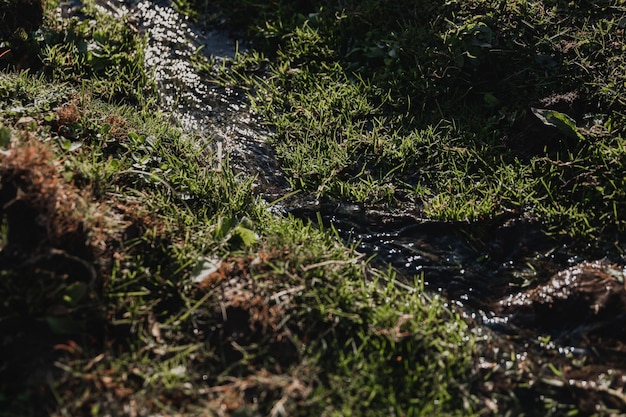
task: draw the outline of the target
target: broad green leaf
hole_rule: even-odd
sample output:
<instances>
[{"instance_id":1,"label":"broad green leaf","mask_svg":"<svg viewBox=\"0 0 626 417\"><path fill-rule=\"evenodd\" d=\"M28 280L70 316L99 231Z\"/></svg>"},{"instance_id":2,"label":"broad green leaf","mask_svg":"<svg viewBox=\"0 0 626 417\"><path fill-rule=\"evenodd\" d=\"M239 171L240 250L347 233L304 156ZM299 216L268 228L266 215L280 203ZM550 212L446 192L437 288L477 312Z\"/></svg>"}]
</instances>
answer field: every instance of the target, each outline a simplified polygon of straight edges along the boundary
<instances>
[{"instance_id":1,"label":"broad green leaf","mask_svg":"<svg viewBox=\"0 0 626 417\"><path fill-rule=\"evenodd\" d=\"M541 120L546 125L555 127L564 134L572 138L576 138L581 140L585 139L578 129L574 120L566 114L554 110L546 109L531 108L531 110L535 116Z\"/></svg>"},{"instance_id":2,"label":"broad green leaf","mask_svg":"<svg viewBox=\"0 0 626 417\"><path fill-rule=\"evenodd\" d=\"M231 240L240 240L244 246L250 246L256 242L258 238L254 231L251 230L242 226L237 226L232 232L232 236Z\"/></svg>"}]
</instances>

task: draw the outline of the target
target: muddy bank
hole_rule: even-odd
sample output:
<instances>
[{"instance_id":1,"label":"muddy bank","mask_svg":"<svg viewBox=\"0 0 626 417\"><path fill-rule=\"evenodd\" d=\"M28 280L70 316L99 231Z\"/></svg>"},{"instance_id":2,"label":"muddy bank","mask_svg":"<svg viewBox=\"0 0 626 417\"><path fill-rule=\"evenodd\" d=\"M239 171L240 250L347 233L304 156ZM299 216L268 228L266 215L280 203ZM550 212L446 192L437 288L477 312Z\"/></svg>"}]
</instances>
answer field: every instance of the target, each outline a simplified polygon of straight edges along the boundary
<instances>
[{"instance_id":1,"label":"muddy bank","mask_svg":"<svg viewBox=\"0 0 626 417\"><path fill-rule=\"evenodd\" d=\"M497 313L509 317L509 323L521 328L535 328L550 335L553 340L562 340L584 345L591 344L594 339L603 342L624 340L626 334L621 324L626 316L626 289L624 285L624 269L604 262L585 262L559 272L551 277L547 282L541 283L533 288L512 294L498 302L493 310Z\"/></svg>"},{"instance_id":2,"label":"muddy bank","mask_svg":"<svg viewBox=\"0 0 626 417\"><path fill-rule=\"evenodd\" d=\"M558 272L543 282L524 290L514 292L492 304L492 312L483 317L483 322L490 328L485 334L485 344L480 347L477 389L494 398L513 392L523 402L519 405L531 415L562 415L577 409L586 415L614 415L626 410L626 397L623 393L626 383L626 335L623 324L626 313L626 293L623 268L605 261L581 263ZM559 402L550 404L543 401L547 397ZM493 403L494 412L498 410L497 404Z\"/></svg>"}]
</instances>

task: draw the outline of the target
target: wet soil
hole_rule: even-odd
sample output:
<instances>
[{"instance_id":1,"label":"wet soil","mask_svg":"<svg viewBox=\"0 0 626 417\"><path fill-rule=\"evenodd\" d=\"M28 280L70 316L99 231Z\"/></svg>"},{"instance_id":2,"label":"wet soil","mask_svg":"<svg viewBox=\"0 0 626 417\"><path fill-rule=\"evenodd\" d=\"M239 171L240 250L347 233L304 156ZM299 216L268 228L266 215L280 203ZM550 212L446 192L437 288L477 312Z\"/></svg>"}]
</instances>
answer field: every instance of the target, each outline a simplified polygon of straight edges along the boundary
<instances>
[{"instance_id":1,"label":"wet soil","mask_svg":"<svg viewBox=\"0 0 626 417\"><path fill-rule=\"evenodd\" d=\"M499 301L495 307L495 312L510 317L510 322L521 327L535 327L557 339L564 339L586 343L589 340L582 340L582 336L595 334L604 335L606 340L624 338L624 330L619 325L626 316L626 290L624 286L624 271L612 265L599 262L584 262L575 266L559 272L551 277L547 282L538 285L534 288L513 294Z\"/></svg>"},{"instance_id":2,"label":"wet soil","mask_svg":"<svg viewBox=\"0 0 626 417\"><path fill-rule=\"evenodd\" d=\"M510 372L498 367L494 352L485 350L482 358L487 365L483 369L496 370L493 374L486 372L484 381L491 380L500 381L497 387L479 381L478 385L490 392L506 390L516 392L525 391L524 396L531 399L529 404L535 403L538 407L525 408L535 414L548 411L544 399L548 396L561 403L550 410L552 414L565 414L569 409L574 407L584 414L613 415L626 411L626 397L623 393L626 383L626 332L623 325L626 315L626 289L624 285L624 268L607 262L583 262L554 274L548 280L530 288L515 292L493 304L490 318L484 323L500 323L493 327L496 340L500 341L498 348L524 353L523 358L518 355L507 361L515 371Z\"/></svg>"},{"instance_id":3,"label":"wet soil","mask_svg":"<svg viewBox=\"0 0 626 417\"><path fill-rule=\"evenodd\" d=\"M619 410L626 411L626 397L621 393L626 386L626 288L624 282L623 251L619 243L608 245L584 241L559 241L545 234L540 223L512 214L475 222L442 222L423 219L409 211L392 211L345 204L325 204L316 201L290 208L289 212L299 217L322 221L324 228L334 228L342 239L373 258L371 262L383 268L390 264L410 283L415 275L421 275L428 290L444 294L474 328L482 342L476 349L478 360L475 371L474 389L497 402L485 401L486 413L504 412L513 392L519 403L513 406L530 415L562 415L576 408L586 414L611 415Z\"/></svg>"}]
</instances>

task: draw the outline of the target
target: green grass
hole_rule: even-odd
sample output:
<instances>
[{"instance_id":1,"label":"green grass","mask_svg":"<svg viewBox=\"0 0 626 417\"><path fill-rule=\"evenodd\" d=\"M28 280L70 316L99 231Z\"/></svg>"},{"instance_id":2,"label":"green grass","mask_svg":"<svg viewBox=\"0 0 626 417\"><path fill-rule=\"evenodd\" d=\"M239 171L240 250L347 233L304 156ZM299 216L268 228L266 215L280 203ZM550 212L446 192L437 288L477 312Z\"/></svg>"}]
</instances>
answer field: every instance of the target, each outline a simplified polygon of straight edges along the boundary
<instances>
[{"instance_id":1,"label":"green grass","mask_svg":"<svg viewBox=\"0 0 626 417\"><path fill-rule=\"evenodd\" d=\"M232 173L226 160L222 170L215 170L217 156L202 149L155 108L154 91L142 67L142 41L123 24L85 6L87 20L47 21L32 49L42 61L28 72L6 68L0 75L0 117L1 127L0 182L0 335L4 354L0 361L0 415L230 414L335 415L472 415L478 401L469 392L473 337L465 321L440 297L426 294L419 277L410 285L398 281L392 271L375 271L360 254L340 243L335 235L298 219L271 215L264 203L253 196L251 180ZM391 199L389 186L377 184L379 172L361 173L362 189L349 188L345 194L364 199L377 189L381 199ZM338 110L364 96L346 80L334 99ZM344 159L327 166L324 176L345 165L349 170L357 166ZM350 123L356 113L336 114L337 120ZM320 168L312 166L300 172L303 178ZM374 109L363 100L363 115ZM334 107L325 105L318 111L334 113ZM355 121L353 131L365 129Z\"/></svg>"},{"instance_id":2,"label":"green grass","mask_svg":"<svg viewBox=\"0 0 626 417\"><path fill-rule=\"evenodd\" d=\"M218 156L198 147L196 138L182 132L158 109L155 89L143 67L144 40L125 22L110 18L88 3L81 9L86 19L55 20L51 3L44 26L3 58L0 86L0 338L5 355L0 360L0 415L226 414L231 415L469 415L490 413L477 356L482 355L475 328L441 297L423 290L423 277L398 278L392 270L377 270L333 233L298 219L273 215L253 193L252 180L232 172L227 159L217 171ZM546 234L586 239L622 234L625 227L623 12L622 2L454 1L366 1L333 2L221 1L208 19L236 26L251 39L253 48L218 68L196 56L196 64L219 83L247 90L254 108L273 129L271 140L293 191L323 199L408 209L427 219L480 221L507 214L540 221ZM501 411L544 410L554 414L572 407L546 388L543 400L525 409L519 392L493 392ZM507 365L503 375L521 386L540 379L494 350L494 367ZM180 1L176 6L200 19L208 4ZM546 97L562 102L554 112L530 109L547 107Z\"/></svg>"},{"instance_id":3,"label":"green grass","mask_svg":"<svg viewBox=\"0 0 626 417\"><path fill-rule=\"evenodd\" d=\"M279 404L291 415L330 415L394 413L469 412L456 396L469 372L470 336L464 322L444 305L442 298L425 296L418 282L414 288L399 287L392 273L371 270L356 253L336 242L335 238L295 219L272 217L261 203L253 201L249 183L229 173L207 170L193 145L174 128L165 129L159 116L142 116L92 98L75 102L79 117L68 130L81 147L67 149L63 138L52 135L45 146L61 161L55 181L90 190L78 220L99 272L95 282L83 282L73 268L68 274L78 284L66 285L54 266L32 271L32 281L20 282L18 260L3 269L3 325L25 326L32 322L47 323L39 330L43 348L55 345L54 363L37 363L46 376L44 386L24 376L16 382L27 397L11 397L7 374L3 376L3 408L19 413L38 413L28 404L44 392L54 396L43 403L60 415L122 411L132 403L136 409L194 414L197 410L248 409L266 413ZM219 269L203 279L199 266L209 260L217 262ZM20 141L6 150L16 158L29 147ZM114 132L110 122L95 129L97 120L114 120L118 129L123 119L124 134ZM33 288L26 283L52 278L47 289ZM10 313L26 300L31 308L18 317ZM36 134L43 139L50 135L44 118ZM26 75L4 75L3 81L19 83ZM63 257L78 257L77 249L68 245ZM15 243L9 240L4 243L7 254ZM71 210L58 201L57 210ZM66 244L61 234L56 245Z\"/></svg>"},{"instance_id":4,"label":"green grass","mask_svg":"<svg viewBox=\"0 0 626 417\"><path fill-rule=\"evenodd\" d=\"M447 220L471 220L495 217L505 212L525 212L546 224L546 228L559 235L597 237L607 229L624 231L624 219L617 190L622 164L621 140L624 126L619 79L623 79L622 2L608 1L580 4L553 2L476 0L468 2L344 2L340 8L331 2L312 2L295 15L281 1L259 14L260 19L245 22L258 49L242 55L225 67L224 82L248 86L254 106L277 129L273 141L292 187L331 199L349 199L356 202L398 204L408 200L428 218ZM548 97L562 101L554 115L570 121L557 128L544 126L529 108L547 106ZM237 6L257 11L261 6L251 2L236 2ZM569 106L568 95L576 97ZM230 17L240 26L240 18ZM608 203L598 208L599 200Z\"/></svg>"}]
</instances>

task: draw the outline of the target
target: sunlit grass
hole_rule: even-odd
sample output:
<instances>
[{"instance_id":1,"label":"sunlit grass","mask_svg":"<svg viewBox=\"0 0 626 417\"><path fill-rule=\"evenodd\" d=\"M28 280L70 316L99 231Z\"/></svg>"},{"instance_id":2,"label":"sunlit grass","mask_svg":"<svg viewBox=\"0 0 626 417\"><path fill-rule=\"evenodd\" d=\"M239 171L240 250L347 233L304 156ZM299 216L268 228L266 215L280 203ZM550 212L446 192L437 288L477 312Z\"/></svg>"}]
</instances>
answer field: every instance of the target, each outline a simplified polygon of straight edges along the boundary
<instances>
[{"instance_id":1,"label":"sunlit grass","mask_svg":"<svg viewBox=\"0 0 626 417\"><path fill-rule=\"evenodd\" d=\"M496 3L487 0L409 5L403 1L395 5L347 2L340 10L320 1L307 17L281 14L281 7L264 17L266 26L251 30L262 48L271 39L276 45L265 50L275 55L270 64L259 52L245 53L223 67L224 81L248 85L255 108L267 117L276 129L274 141L291 186L327 198L345 198L364 203L414 200L427 217L445 220L468 220L490 218L506 212L522 210L544 222L553 233L574 236L597 236L608 226L623 230L625 223L618 207L622 204L615 181L601 172L621 170L621 157L601 158L597 146L608 146L603 152L619 152L623 123L616 80L621 80L620 5L609 1L586 6L530 2ZM576 97L575 103L551 120L533 116L530 107L541 107L551 94ZM523 132L524 126L541 122L559 127L557 133L546 126ZM576 167L589 167L586 173L568 174ZM576 162L568 160L567 153L578 154ZM598 201L608 201L598 215Z\"/></svg>"},{"instance_id":2,"label":"sunlit grass","mask_svg":"<svg viewBox=\"0 0 626 417\"><path fill-rule=\"evenodd\" d=\"M40 66L26 73L7 69L0 76L0 132L2 137L0 167L4 170L0 230L0 278L2 343L15 351L0 363L0 404L7 413L37 416L44 408L58 415L144 414L379 415L470 415L484 411L472 390L475 337L466 321L442 298L424 292L422 276L399 280L392 270L378 271L332 232L294 218L275 216L253 195L252 180L233 173L226 159L217 171L217 156L204 149L157 110L155 91L143 64L143 40L127 22L111 18L89 3L82 9L85 19L53 20L51 4L46 28L31 38ZM545 231L556 236L597 237L608 231L623 232L625 203L622 30L619 2L599 2L589 5L529 1L371 2L313 3L311 10L294 10L294 2L228 2L225 16L245 25L254 48L217 68L214 62L196 62L219 83L247 89L254 108L273 129L272 142L292 189L319 199L407 207L426 219L445 221L482 221L509 213L541 222ZM579 114L566 108L552 116L566 124L549 131L529 108L551 94L574 91L585 109ZM4 213L19 200L32 204L25 210L43 239L30 242L12 236L17 216ZM540 124L536 138L519 128L532 120ZM179 1L181 11L204 5ZM25 173L13 177L13 164L25 167Z\"/></svg>"},{"instance_id":3,"label":"sunlit grass","mask_svg":"<svg viewBox=\"0 0 626 417\"><path fill-rule=\"evenodd\" d=\"M16 355L4 357L0 367L0 403L7 414L38 415L44 408L57 415L247 413L299 415L387 414L446 413L472 415L473 399L465 394L473 339L464 321L441 298L426 295L418 278L411 286L397 280L392 271L375 271L360 254L340 243L335 235L300 220L270 214L265 204L252 195L252 180L235 174L226 159L217 171L217 156L200 146L155 108L152 87L142 68L142 43L120 22L112 20L89 6L84 12L97 23L76 20L49 28L49 39L41 45L43 72L3 72L0 78L0 119L10 140L1 145L0 168L5 169L9 160L23 161L25 171L49 192L40 194L24 185L30 217L46 220L53 229L37 229L43 238L24 248L11 233L20 223L2 209L1 323L3 340ZM292 157L293 188L303 187L323 197L329 187L346 187L340 193L365 202L376 192L380 201L392 200L395 188L388 179L395 168L359 172L360 186L354 187L347 172L339 183L326 181L331 174L360 168L349 161L370 143L327 143L325 126L316 126L318 115L335 114L337 136L349 122L349 138L357 131L367 134L369 127L351 119L377 111L348 78L329 104L323 89L310 102L319 104L309 122L322 140ZM6 174L2 190L13 190L20 179ZM80 48L94 42L97 57ZM321 160L330 148L336 155L331 162ZM51 255L61 263L46 263ZM310 178L322 169L324 177ZM335 85L332 77L322 88ZM45 210L54 205L58 215ZM14 197L6 196L8 208Z\"/></svg>"}]
</instances>

